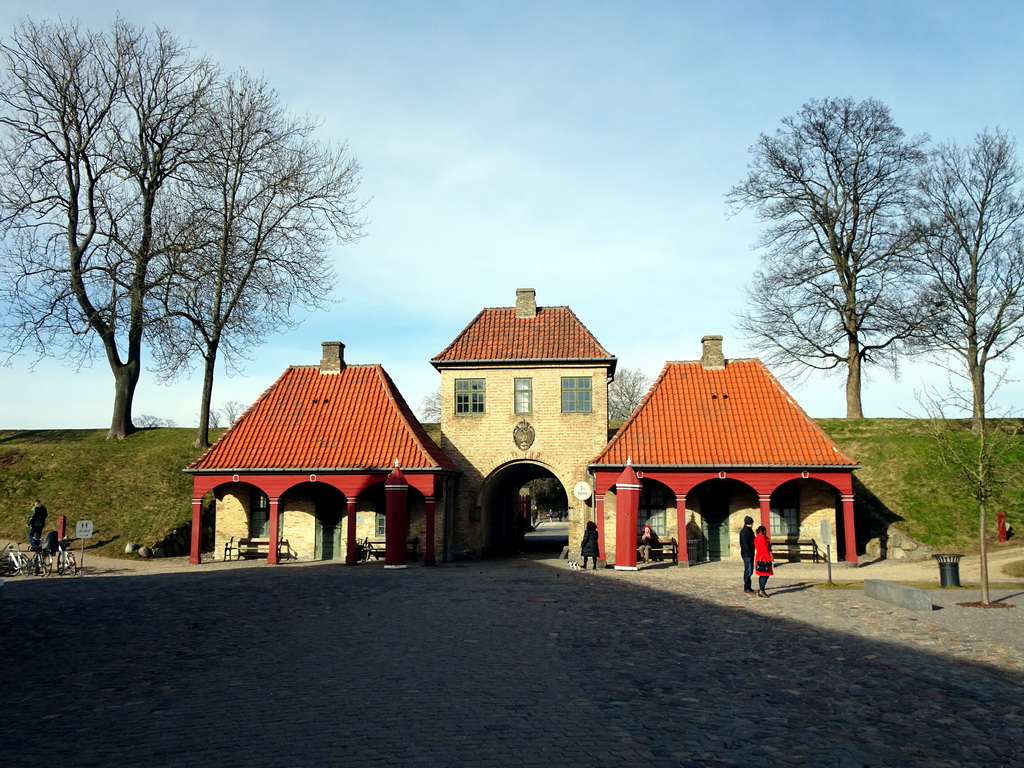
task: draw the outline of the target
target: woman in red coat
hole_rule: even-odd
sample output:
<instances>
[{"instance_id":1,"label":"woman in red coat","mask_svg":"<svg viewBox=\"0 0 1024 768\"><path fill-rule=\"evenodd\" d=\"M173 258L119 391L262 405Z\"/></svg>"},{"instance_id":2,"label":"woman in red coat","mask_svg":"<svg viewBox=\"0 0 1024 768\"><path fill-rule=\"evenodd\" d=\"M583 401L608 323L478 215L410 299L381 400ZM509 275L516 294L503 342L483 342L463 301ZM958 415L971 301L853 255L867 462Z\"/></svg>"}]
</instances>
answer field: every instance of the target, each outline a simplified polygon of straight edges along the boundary
<instances>
[{"instance_id":1,"label":"woman in red coat","mask_svg":"<svg viewBox=\"0 0 1024 768\"><path fill-rule=\"evenodd\" d=\"M770 540L767 535L766 526L760 526L756 529L754 542L755 562L755 573L759 578L759 586L758 597L769 597L765 590L768 578L773 574L773 559Z\"/></svg>"}]
</instances>

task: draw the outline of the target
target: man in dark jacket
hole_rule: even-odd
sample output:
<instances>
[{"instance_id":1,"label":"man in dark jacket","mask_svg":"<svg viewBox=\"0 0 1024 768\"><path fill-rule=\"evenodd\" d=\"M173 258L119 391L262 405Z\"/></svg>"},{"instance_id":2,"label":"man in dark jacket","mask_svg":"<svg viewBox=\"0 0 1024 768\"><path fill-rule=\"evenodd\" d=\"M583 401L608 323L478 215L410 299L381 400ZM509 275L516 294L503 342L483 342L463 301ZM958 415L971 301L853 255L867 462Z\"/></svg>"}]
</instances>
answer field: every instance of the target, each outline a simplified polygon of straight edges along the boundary
<instances>
[{"instance_id":1,"label":"man in dark jacket","mask_svg":"<svg viewBox=\"0 0 1024 768\"><path fill-rule=\"evenodd\" d=\"M744 525L739 534L740 550L744 565L743 587L746 594L757 594L752 588L751 580L754 569L754 561L755 557L754 546L754 533L752 528L753 520L749 515L744 518Z\"/></svg>"},{"instance_id":2,"label":"man in dark jacket","mask_svg":"<svg viewBox=\"0 0 1024 768\"><path fill-rule=\"evenodd\" d=\"M28 533L29 543L32 550L40 548L42 531L45 525L48 513L46 507L37 499L34 504L28 523L29 528Z\"/></svg>"}]
</instances>

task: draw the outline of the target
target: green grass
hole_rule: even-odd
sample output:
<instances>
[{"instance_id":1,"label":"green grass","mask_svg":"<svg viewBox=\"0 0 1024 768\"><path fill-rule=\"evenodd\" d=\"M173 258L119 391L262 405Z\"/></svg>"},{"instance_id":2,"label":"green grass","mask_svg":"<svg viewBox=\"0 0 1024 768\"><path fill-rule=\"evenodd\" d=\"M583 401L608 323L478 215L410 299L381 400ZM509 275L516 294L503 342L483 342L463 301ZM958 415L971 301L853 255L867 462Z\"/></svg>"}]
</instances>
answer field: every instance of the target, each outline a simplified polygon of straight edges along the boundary
<instances>
[{"instance_id":1,"label":"green grass","mask_svg":"<svg viewBox=\"0 0 1024 768\"><path fill-rule=\"evenodd\" d=\"M192 446L195 429L151 429L140 431L121 441L106 440L106 430L0 431L0 536L22 542L26 541L27 519L34 499L39 497L48 508L47 530L56 529L59 515L67 515L69 533L73 536L76 521L93 520L94 536L88 544L93 551L106 555L121 554L128 541L150 546L179 524L187 521L191 514L191 476L180 471L202 452ZM218 430L210 436L213 440L224 430Z\"/></svg>"},{"instance_id":2,"label":"green grass","mask_svg":"<svg viewBox=\"0 0 1024 768\"><path fill-rule=\"evenodd\" d=\"M977 552L979 503L971 497L970 489L941 465L935 438L929 434L927 421L912 419L828 419L817 422L840 447L863 466L855 474L859 493L875 500L875 507L904 533L935 548L967 553ZM1005 484L987 504L987 513L990 533L994 537L997 512L1006 512L1008 523L1024 533L1024 522L1020 511L1024 509L1024 481L1019 470L1024 464L1024 436L1016 436L1007 457L1003 475Z\"/></svg>"},{"instance_id":3,"label":"green grass","mask_svg":"<svg viewBox=\"0 0 1024 768\"><path fill-rule=\"evenodd\" d=\"M0 431L0 536L25 542L28 513L35 497L43 500L51 514L48 527L56 527L57 516L66 514L71 533L76 520L92 519L95 531L91 546L104 555L121 555L127 541L150 546L190 517L191 477L180 471L201 453L193 447L194 429L144 429L123 441L106 441L105 430ZM970 553L977 551L977 505L965 488L940 466L934 439L928 435L925 422L911 419L820 420L821 427L864 468L855 473L858 493L871 500L879 514L907 534L935 548ZM990 530L994 536L996 512L1006 511L1008 521L1024 536L1024 480L1019 472L1007 472L1007 483L989 503ZM1024 467L1024 437L1018 437L1008 460L1011 468ZM435 442L440 438L438 425L424 425Z\"/></svg>"}]
</instances>

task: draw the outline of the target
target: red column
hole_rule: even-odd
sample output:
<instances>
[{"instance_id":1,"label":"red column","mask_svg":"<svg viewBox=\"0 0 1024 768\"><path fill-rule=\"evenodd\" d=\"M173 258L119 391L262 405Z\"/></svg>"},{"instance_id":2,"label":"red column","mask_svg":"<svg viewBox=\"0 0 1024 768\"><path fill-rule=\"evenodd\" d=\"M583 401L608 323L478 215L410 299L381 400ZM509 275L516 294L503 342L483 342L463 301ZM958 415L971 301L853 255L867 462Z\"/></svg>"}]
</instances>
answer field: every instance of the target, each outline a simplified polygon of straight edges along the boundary
<instances>
[{"instance_id":1,"label":"red column","mask_svg":"<svg viewBox=\"0 0 1024 768\"><path fill-rule=\"evenodd\" d=\"M758 498L760 511L760 525L764 526L770 538L771 527L770 510L770 494L759 494Z\"/></svg>"},{"instance_id":2,"label":"red column","mask_svg":"<svg viewBox=\"0 0 1024 768\"><path fill-rule=\"evenodd\" d=\"M640 481L631 464L629 462L616 482L616 545L615 570L636 570L637 528L637 520L640 491Z\"/></svg>"},{"instance_id":3,"label":"red column","mask_svg":"<svg viewBox=\"0 0 1024 768\"><path fill-rule=\"evenodd\" d=\"M395 467L386 479L385 490L386 537L385 546L385 568L407 568L408 492L408 483L396 462Z\"/></svg>"},{"instance_id":4,"label":"red column","mask_svg":"<svg viewBox=\"0 0 1024 768\"><path fill-rule=\"evenodd\" d=\"M428 496L426 500L426 537L424 553L424 565L431 566L436 565L435 542L435 533L436 499L434 496Z\"/></svg>"},{"instance_id":5,"label":"red column","mask_svg":"<svg viewBox=\"0 0 1024 768\"><path fill-rule=\"evenodd\" d=\"M268 564L279 564L279 542L280 536L279 513L279 498L273 497L269 499L269 535Z\"/></svg>"},{"instance_id":6,"label":"red column","mask_svg":"<svg viewBox=\"0 0 1024 768\"><path fill-rule=\"evenodd\" d=\"M346 496L346 564L351 565L357 563L356 554L357 537L356 528L356 498L353 496Z\"/></svg>"},{"instance_id":7,"label":"red column","mask_svg":"<svg viewBox=\"0 0 1024 768\"><path fill-rule=\"evenodd\" d=\"M676 538L678 545L678 561L677 565L681 567L689 567L687 530L686 509L686 494L677 494L676 499L677 521L677 534Z\"/></svg>"},{"instance_id":8,"label":"red column","mask_svg":"<svg viewBox=\"0 0 1024 768\"><path fill-rule=\"evenodd\" d=\"M598 528L599 540L599 555L598 559L602 562L606 562L605 529L604 523L605 515L604 507L605 493L595 493L594 497L595 501L594 506L595 522ZM570 542L570 549L578 545ZM584 520L584 531L586 522Z\"/></svg>"},{"instance_id":9,"label":"red column","mask_svg":"<svg viewBox=\"0 0 1024 768\"><path fill-rule=\"evenodd\" d=\"M192 519L191 532L190 555L189 564L201 564L201 544L202 522L201 518L202 504L202 497L192 497Z\"/></svg>"},{"instance_id":10,"label":"red column","mask_svg":"<svg viewBox=\"0 0 1024 768\"><path fill-rule=\"evenodd\" d=\"M854 496L851 494L841 494L841 499L843 512L845 539L845 555L844 559L848 562L858 562L858 558L856 548L856 541L854 517Z\"/></svg>"}]
</instances>

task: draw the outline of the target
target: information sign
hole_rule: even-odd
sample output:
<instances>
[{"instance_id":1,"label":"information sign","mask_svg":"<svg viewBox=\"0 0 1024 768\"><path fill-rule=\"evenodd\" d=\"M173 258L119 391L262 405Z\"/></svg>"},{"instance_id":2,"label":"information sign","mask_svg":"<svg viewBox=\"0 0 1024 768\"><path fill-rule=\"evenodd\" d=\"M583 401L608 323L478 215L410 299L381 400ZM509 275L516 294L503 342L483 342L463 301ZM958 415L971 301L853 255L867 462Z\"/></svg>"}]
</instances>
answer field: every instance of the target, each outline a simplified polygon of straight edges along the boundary
<instances>
[{"instance_id":1,"label":"information sign","mask_svg":"<svg viewBox=\"0 0 1024 768\"><path fill-rule=\"evenodd\" d=\"M81 520L76 523L76 538L83 539L91 538L93 534L93 521L89 520Z\"/></svg>"}]
</instances>

